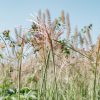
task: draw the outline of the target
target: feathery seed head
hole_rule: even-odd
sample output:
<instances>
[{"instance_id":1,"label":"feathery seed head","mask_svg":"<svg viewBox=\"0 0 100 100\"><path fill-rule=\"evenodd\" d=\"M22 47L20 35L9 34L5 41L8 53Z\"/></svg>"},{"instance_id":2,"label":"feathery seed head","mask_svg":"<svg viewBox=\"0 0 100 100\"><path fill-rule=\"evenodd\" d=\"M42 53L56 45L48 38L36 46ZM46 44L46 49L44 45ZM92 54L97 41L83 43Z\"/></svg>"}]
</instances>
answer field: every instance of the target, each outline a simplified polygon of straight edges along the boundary
<instances>
[{"instance_id":1,"label":"feathery seed head","mask_svg":"<svg viewBox=\"0 0 100 100\"><path fill-rule=\"evenodd\" d=\"M66 19L66 24L67 34L66 34L67 36L67 40L69 40L70 32L71 31L70 24L69 14L67 14Z\"/></svg>"},{"instance_id":2,"label":"feathery seed head","mask_svg":"<svg viewBox=\"0 0 100 100\"><path fill-rule=\"evenodd\" d=\"M61 14L61 19L63 24L65 24L65 18L64 11L62 11Z\"/></svg>"}]
</instances>

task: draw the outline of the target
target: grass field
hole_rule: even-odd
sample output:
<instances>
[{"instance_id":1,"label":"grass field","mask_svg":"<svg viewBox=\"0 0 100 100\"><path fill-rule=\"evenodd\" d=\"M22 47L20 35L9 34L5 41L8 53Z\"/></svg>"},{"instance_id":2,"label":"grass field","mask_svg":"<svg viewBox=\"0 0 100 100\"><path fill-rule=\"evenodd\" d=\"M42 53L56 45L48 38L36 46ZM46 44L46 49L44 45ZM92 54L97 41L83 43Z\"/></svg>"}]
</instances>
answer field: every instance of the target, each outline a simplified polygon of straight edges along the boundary
<instances>
[{"instance_id":1,"label":"grass field","mask_svg":"<svg viewBox=\"0 0 100 100\"><path fill-rule=\"evenodd\" d=\"M78 26L75 27L75 31L71 33L71 28L69 14L65 14L63 10L60 16L56 18L55 18L52 22L51 17L49 10L46 10L44 14L40 11L39 11L37 16L32 15L30 21L32 22L32 26L30 26L30 29L26 30L21 27L15 28L15 32L13 36L12 35L9 30L6 30L0 34L0 100L100 100L100 44L100 38L99 36L95 45L94 43L93 45L91 32L92 28L92 24L85 26L81 29L78 30ZM62 36L63 38L60 37Z\"/></svg>"}]
</instances>

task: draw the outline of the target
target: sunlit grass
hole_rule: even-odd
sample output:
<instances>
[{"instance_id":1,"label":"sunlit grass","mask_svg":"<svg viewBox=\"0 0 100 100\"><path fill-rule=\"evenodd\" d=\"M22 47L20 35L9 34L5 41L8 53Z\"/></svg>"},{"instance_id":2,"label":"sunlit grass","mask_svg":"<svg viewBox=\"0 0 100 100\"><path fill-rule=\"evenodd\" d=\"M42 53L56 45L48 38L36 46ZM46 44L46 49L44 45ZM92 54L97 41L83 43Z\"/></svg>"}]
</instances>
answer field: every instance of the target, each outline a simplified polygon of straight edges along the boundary
<instances>
[{"instance_id":1,"label":"sunlit grass","mask_svg":"<svg viewBox=\"0 0 100 100\"><path fill-rule=\"evenodd\" d=\"M51 16L49 10L48 11L47 9L45 14L40 11L39 10L38 16L34 19L33 17L32 20L32 25L30 29L25 32L20 26L18 29L15 29L15 34L13 39L13 36L12 38L9 30L4 31L0 36L1 40L0 41L0 92L0 100L99 100L100 98L100 67L99 69L100 63L100 38L98 38L97 44L93 44L92 42L92 38L91 34L92 24L86 26L79 32L78 33L78 28L76 26L74 34L75 35L71 34L71 30L69 14L65 15L64 11L62 11L61 16L57 18L53 21L51 21ZM62 34L66 34L65 38L61 39L61 35L64 35Z\"/></svg>"}]
</instances>

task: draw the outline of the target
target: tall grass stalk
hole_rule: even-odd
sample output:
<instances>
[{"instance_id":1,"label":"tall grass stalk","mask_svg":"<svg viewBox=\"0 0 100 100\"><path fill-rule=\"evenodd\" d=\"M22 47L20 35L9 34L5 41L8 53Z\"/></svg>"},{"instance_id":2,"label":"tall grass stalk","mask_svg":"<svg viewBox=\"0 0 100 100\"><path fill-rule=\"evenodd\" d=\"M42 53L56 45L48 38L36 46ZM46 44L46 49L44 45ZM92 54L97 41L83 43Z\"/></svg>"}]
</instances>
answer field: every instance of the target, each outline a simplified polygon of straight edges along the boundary
<instances>
[{"instance_id":1,"label":"tall grass stalk","mask_svg":"<svg viewBox=\"0 0 100 100\"><path fill-rule=\"evenodd\" d=\"M94 73L94 82L93 95L93 100L96 100L96 90L97 78L97 70L99 59L100 46L100 39L99 37L98 44L96 55L96 60Z\"/></svg>"},{"instance_id":2,"label":"tall grass stalk","mask_svg":"<svg viewBox=\"0 0 100 100\"><path fill-rule=\"evenodd\" d=\"M25 36L23 35L22 41L20 54L18 60L19 69L18 70L18 100L20 100L20 95L21 83L21 71L22 65L23 55L24 43L25 41L24 40Z\"/></svg>"},{"instance_id":3,"label":"tall grass stalk","mask_svg":"<svg viewBox=\"0 0 100 100\"><path fill-rule=\"evenodd\" d=\"M55 55L54 57L55 54L54 53L52 40L49 35L50 41L50 46L51 44L50 48L51 46L52 57L53 61L54 73L54 84L55 88L54 86L55 91L54 94L55 92L55 97L56 99L54 100L58 100L58 94L57 81L57 76L56 72L55 59Z\"/></svg>"},{"instance_id":4,"label":"tall grass stalk","mask_svg":"<svg viewBox=\"0 0 100 100\"><path fill-rule=\"evenodd\" d=\"M42 85L41 89L42 93L45 94L43 96L45 100L46 98L47 86L47 73L49 66L50 55L50 51L49 50L47 57L47 59L45 59L45 66L43 70ZM42 91L42 90L43 90L44 91Z\"/></svg>"}]
</instances>

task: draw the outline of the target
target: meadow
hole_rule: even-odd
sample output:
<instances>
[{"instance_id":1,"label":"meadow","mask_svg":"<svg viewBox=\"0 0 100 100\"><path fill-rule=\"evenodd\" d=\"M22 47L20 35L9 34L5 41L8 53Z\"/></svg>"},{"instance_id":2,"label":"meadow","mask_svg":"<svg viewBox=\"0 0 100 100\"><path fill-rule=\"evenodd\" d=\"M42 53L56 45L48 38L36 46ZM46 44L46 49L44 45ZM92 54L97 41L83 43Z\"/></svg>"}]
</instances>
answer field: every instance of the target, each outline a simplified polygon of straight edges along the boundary
<instances>
[{"instance_id":1,"label":"meadow","mask_svg":"<svg viewBox=\"0 0 100 100\"><path fill-rule=\"evenodd\" d=\"M4 30L6 31L0 33L0 100L100 100L100 44L100 37L99 35L97 41L94 45L92 38L93 38L91 33L92 29L92 24L84 26L83 27L82 29L78 29L78 26L75 27L75 31L73 32L71 31L70 18L69 13L65 14L63 10L60 15L61 16L59 16L53 20L51 20L51 16L49 10L45 10L47 11L43 12L40 10L37 15L31 15L32 18L29 20L33 23L32 24L29 29L25 29L21 26L14 29L13 37L11 31L9 30Z\"/></svg>"}]
</instances>

